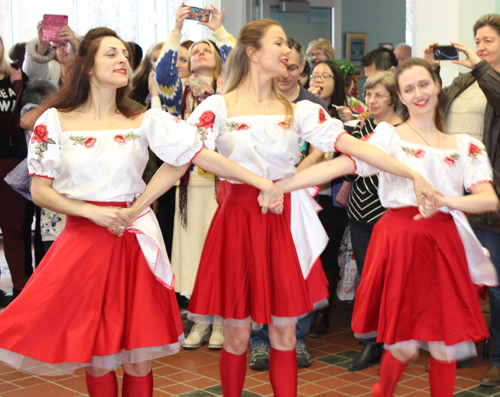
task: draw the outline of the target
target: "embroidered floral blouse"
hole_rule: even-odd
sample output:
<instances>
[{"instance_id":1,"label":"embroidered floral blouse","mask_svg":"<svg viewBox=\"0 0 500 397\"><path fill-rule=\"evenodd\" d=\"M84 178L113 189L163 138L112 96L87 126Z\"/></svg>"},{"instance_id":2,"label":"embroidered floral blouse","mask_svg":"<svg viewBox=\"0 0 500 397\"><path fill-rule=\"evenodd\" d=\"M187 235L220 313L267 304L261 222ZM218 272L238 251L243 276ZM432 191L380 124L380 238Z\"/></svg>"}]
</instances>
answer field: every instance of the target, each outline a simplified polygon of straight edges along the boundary
<instances>
[{"instance_id":1,"label":"embroidered floral blouse","mask_svg":"<svg viewBox=\"0 0 500 397\"><path fill-rule=\"evenodd\" d=\"M53 188L60 193L72 198L91 201L130 201L144 190L145 184L141 177L148 160L148 146L164 161L175 166L183 165L191 161L203 146L203 142L196 129L170 114L154 109L146 111L140 128L121 130L87 131L62 131L57 110L52 108L47 110L37 121L29 146L28 162L30 175L42 176L53 180Z\"/></svg>"},{"instance_id":2,"label":"embroidered floral blouse","mask_svg":"<svg viewBox=\"0 0 500 397\"><path fill-rule=\"evenodd\" d=\"M306 100L297 103L294 115L295 120L292 125L286 121L284 115L263 115L228 117L226 105L222 95L213 95L205 100L197 107L187 121L198 128L200 134L207 137L206 143L211 147L216 146L218 151L225 157L239 164L258 175L274 180L296 173L295 165L300 161L299 139L309 142L317 149L322 152L332 152L337 138L344 132L343 125L339 120L333 119L324 111L322 107ZM208 135L202 131L207 129Z\"/></svg>"},{"instance_id":3,"label":"embroidered floral blouse","mask_svg":"<svg viewBox=\"0 0 500 397\"><path fill-rule=\"evenodd\" d=\"M493 177L490 163L483 144L479 141L465 134L455 135L457 149L452 150L434 148L403 141L397 132L396 128L386 123L380 123L373 134L366 137L368 142L378 147L402 163L417 171L433 186L447 196L461 196L474 185L485 182L491 182ZM380 171L378 193L383 206L387 208L397 208L407 206L417 206L417 199L413 190L413 184L411 180ZM355 158L356 166L356 174L364 177L375 174L379 170Z\"/></svg>"}]
</instances>

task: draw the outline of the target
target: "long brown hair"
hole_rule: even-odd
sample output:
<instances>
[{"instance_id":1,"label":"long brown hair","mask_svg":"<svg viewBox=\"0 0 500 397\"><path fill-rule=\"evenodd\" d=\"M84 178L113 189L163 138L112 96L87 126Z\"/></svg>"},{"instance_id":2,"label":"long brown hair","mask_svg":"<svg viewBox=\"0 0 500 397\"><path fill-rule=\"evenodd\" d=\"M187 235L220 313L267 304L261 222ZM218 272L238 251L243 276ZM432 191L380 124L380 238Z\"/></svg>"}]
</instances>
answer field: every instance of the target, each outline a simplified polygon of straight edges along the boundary
<instances>
[{"instance_id":1,"label":"long brown hair","mask_svg":"<svg viewBox=\"0 0 500 397\"><path fill-rule=\"evenodd\" d=\"M239 88L244 83L250 72L250 59L247 54L246 49L252 47L258 50L262 47L262 38L269 28L274 25L281 27L279 23L270 19L260 19L247 23L240 31L236 47L230 53L225 65L226 76L223 93L229 93ZM291 124L293 121L293 107L290 101L282 94L278 90L276 79L272 79L272 92L281 103L285 106L287 118Z\"/></svg>"},{"instance_id":2,"label":"long brown hair","mask_svg":"<svg viewBox=\"0 0 500 397\"><path fill-rule=\"evenodd\" d=\"M401 94L401 88L399 84L399 76L405 71L415 66L420 66L425 68L429 73L433 81L439 87L438 102L435 112L434 120L437 128L440 132L445 132L445 120L443 107L444 99L439 79L432 67L427 61L421 58L405 58L398 67L396 73L396 79L398 92ZM403 121L407 121L409 117L409 113L407 107L401 102L401 117Z\"/></svg>"},{"instance_id":3,"label":"long brown hair","mask_svg":"<svg viewBox=\"0 0 500 397\"><path fill-rule=\"evenodd\" d=\"M101 27L89 30L80 43L78 47L77 56L71 70L68 81L63 86L61 91L51 96L44 101L37 110L40 114L49 108L55 108L59 111L66 113L74 110L86 103L89 97L91 85L91 73L94 66L94 61L102 40L105 37L114 37L122 41L126 48L131 53L130 47L127 43L120 39L116 32L107 28ZM116 89L116 112L122 114L128 118L135 116L143 112L144 108L138 108L136 102L132 101L128 98L129 85ZM33 129L34 125L30 127Z\"/></svg>"}]
</instances>

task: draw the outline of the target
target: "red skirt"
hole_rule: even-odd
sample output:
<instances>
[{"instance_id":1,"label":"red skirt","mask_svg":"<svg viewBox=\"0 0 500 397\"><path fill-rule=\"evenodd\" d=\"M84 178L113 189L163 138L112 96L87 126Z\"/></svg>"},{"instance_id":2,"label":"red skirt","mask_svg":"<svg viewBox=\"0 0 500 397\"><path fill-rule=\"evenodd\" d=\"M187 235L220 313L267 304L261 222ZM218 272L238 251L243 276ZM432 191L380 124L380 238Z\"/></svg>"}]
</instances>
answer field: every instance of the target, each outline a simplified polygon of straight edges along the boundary
<instances>
[{"instance_id":1,"label":"red skirt","mask_svg":"<svg viewBox=\"0 0 500 397\"><path fill-rule=\"evenodd\" d=\"M412 220L419 210L415 207L388 210L375 226L368 249L362 277L357 292L352 320L352 329L359 337L368 336L372 333L377 332L377 341L390 345L405 341L442 341L447 346L455 346L467 341L478 342L488 337L488 331L480 307L475 287L470 278L464 249L452 216L441 212L430 218L417 221Z\"/></svg>"},{"instance_id":2,"label":"red skirt","mask_svg":"<svg viewBox=\"0 0 500 397\"><path fill-rule=\"evenodd\" d=\"M226 319L249 320L262 324L269 324L273 318L291 318L295 321L296 317L313 310L315 302L321 301L328 297L328 283L318 259L305 282L290 229L291 206L289 193L285 195L284 208L282 215L263 214L257 202L258 190L248 185L240 184L229 184L228 190L212 221L206 240L201 259L193 294L189 306L189 313L196 315L219 315Z\"/></svg>"},{"instance_id":3,"label":"red skirt","mask_svg":"<svg viewBox=\"0 0 500 397\"><path fill-rule=\"evenodd\" d=\"M91 364L112 371L118 363L140 362L178 352L183 341L183 329L175 294L155 278L145 259L135 234L126 232L122 237L111 235L106 228L99 226L85 218L68 216L66 225L21 293L0 315L0 360L13 366L36 374L55 375L72 371L77 367ZM103 203L99 205L125 205L122 203Z\"/></svg>"}]
</instances>

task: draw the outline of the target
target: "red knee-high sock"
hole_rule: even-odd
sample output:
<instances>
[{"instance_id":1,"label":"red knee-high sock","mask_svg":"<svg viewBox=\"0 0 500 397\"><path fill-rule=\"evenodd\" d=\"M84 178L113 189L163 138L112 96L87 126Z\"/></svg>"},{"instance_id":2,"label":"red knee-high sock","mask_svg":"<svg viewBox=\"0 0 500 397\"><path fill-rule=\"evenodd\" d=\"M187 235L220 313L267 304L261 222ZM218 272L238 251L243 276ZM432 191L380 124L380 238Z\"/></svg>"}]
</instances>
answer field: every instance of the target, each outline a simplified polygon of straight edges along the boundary
<instances>
[{"instance_id":1,"label":"red knee-high sock","mask_svg":"<svg viewBox=\"0 0 500 397\"><path fill-rule=\"evenodd\" d=\"M242 392L245 378L246 368L246 354L244 353L240 355L229 353L222 347L220 361L220 371L222 391L224 397L240 397Z\"/></svg>"},{"instance_id":2,"label":"red knee-high sock","mask_svg":"<svg viewBox=\"0 0 500 397\"><path fill-rule=\"evenodd\" d=\"M401 376L403 372L406 367L407 363L397 360L389 351L385 351L382 356L379 372L379 382L374 386L373 391L375 397L391 397L395 386L397 382Z\"/></svg>"},{"instance_id":3,"label":"red knee-high sock","mask_svg":"<svg viewBox=\"0 0 500 397\"><path fill-rule=\"evenodd\" d=\"M295 349L287 351L279 350L272 348L271 347L269 365L269 372L270 380L274 393L275 397L288 397L297 395L297 379L298 375L297 364L296 351Z\"/></svg>"},{"instance_id":4,"label":"red knee-high sock","mask_svg":"<svg viewBox=\"0 0 500 397\"><path fill-rule=\"evenodd\" d=\"M153 374L152 370L145 376L141 377L137 377L124 373L123 379L122 392L122 397L152 397L153 393Z\"/></svg>"},{"instance_id":5,"label":"red knee-high sock","mask_svg":"<svg viewBox=\"0 0 500 397\"><path fill-rule=\"evenodd\" d=\"M114 371L112 371L105 375L100 377L92 377L86 370L86 383L89 394L90 397L118 397L118 387L116 375Z\"/></svg>"},{"instance_id":6,"label":"red knee-high sock","mask_svg":"<svg viewBox=\"0 0 500 397\"><path fill-rule=\"evenodd\" d=\"M453 396L455 383L456 366L456 362L443 362L437 360L431 356L429 364L429 380L432 397L449 397Z\"/></svg>"}]
</instances>

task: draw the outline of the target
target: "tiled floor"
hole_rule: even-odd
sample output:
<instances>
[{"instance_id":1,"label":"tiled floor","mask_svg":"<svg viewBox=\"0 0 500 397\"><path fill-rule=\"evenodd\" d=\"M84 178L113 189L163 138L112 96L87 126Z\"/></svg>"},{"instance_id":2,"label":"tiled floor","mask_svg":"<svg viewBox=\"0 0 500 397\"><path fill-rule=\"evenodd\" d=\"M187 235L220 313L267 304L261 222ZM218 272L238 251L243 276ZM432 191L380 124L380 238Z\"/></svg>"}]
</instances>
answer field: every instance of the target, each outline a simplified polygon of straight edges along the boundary
<instances>
[{"instance_id":1,"label":"tiled floor","mask_svg":"<svg viewBox=\"0 0 500 397\"><path fill-rule=\"evenodd\" d=\"M350 361L361 347L353 337L349 328L352 309L352 305L336 302L333 308L332 326L328 335L322 338L308 340L308 347L314 361L310 369L299 369L299 379L298 396L327 396L331 397L352 396L366 397L371 396L370 388L377 380L377 366L355 373L346 370ZM191 351L183 351L173 356L154 361L155 397L168 396L221 396L218 364L220 352L207 350L206 344L201 350ZM83 368L74 374L52 378L34 376L22 371L17 371L0 363L0 397L63 397L86 396L85 377ZM500 396L500 388L484 388L478 386L478 381L489 365L489 359L482 358L482 346L478 346L479 357L475 359L473 367L457 370L455 395L461 397ZM430 396L427 374L425 370L429 356L424 352L418 361L407 369L393 395L415 397ZM243 396L247 397L272 395L268 372L259 372L247 369ZM0 279L0 288L7 290L11 288L9 275L4 273L5 258L0 244L0 264L3 273ZM122 373L120 368L117 372L120 377ZM249 349L247 359L251 358Z\"/></svg>"}]
</instances>

